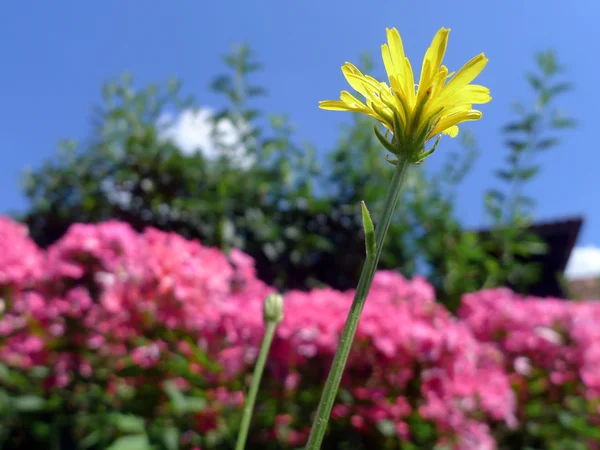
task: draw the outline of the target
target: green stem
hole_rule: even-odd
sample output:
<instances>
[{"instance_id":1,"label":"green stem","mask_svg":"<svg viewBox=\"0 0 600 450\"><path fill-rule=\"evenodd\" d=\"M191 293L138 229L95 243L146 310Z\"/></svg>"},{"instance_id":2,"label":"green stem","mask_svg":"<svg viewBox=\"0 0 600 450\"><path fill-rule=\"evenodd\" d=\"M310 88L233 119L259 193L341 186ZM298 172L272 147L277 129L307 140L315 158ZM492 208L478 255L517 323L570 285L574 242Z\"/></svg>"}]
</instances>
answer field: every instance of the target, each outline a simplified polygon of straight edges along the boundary
<instances>
[{"instance_id":1,"label":"green stem","mask_svg":"<svg viewBox=\"0 0 600 450\"><path fill-rule=\"evenodd\" d=\"M325 384L310 434L305 450L319 450L326 431L328 422L351 347L358 325L365 301L373 280L382 251L386 235L397 203L399 198L402 185L406 175L409 163L406 159L399 159L384 202L381 218L375 229L376 240L375 255L371 258L367 257L363 267L355 294L328 377Z\"/></svg>"},{"instance_id":2,"label":"green stem","mask_svg":"<svg viewBox=\"0 0 600 450\"><path fill-rule=\"evenodd\" d=\"M265 335L264 335L257 361L255 367L247 399L244 406L243 414L235 450L243 450L245 445L255 403L262 375L277 325L276 321L267 321Z\"/></svg>"}]
</instances>

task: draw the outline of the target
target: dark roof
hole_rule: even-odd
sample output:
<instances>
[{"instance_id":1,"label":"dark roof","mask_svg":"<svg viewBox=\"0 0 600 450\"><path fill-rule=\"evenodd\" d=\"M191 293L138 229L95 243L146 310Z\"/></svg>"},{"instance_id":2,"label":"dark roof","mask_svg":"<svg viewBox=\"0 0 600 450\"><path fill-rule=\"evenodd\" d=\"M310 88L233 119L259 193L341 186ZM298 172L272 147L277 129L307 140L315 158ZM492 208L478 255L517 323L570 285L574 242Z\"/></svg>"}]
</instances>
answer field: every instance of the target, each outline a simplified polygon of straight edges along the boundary
<instances>
[{"instance_id":1,"label":"dark roof","mask_svg":"<svg viewBox=\"0 0 600 450\"><path fill-rule=\"evenodd\" d=\"M528 288L528 294L538 296L567 297L568 293L564 288L561 279L583 223L583 218L578 216L552 221L534 223L527 228L547 244L547 252L542 255L534 255L526 261L541 263L542 272L539 281ZM482 235L489 234L491 230L481 230L477 233Z\"/></svg>"},{"instance_id":2,"label":"dark roof","mask_svg":"<svg viewBox=\"0 0 600 450\"><path fill-rule=\"evenodd\" d=\"M573 217L551 222L542 222L534 224L530 227L530 230L546 241L549 246L549 253L556 264L556 269L562 274L564 271L576 242L583 223L583 217Z\"/></svg>"}]
</instances>

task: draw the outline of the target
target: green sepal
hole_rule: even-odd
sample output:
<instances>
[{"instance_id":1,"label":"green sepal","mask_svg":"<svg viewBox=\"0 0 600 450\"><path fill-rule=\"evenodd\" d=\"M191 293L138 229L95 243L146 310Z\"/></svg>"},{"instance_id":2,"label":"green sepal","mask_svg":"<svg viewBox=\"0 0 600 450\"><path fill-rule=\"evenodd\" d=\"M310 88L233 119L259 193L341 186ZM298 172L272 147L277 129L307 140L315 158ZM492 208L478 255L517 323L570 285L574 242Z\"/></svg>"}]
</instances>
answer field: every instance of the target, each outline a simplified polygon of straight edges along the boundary
<instances>
[{"instance_id":1,"label":"green sepal","mask_svg":"<svg viewBox=\"0 0 600 450\"><path fill-rule=\"evenodd\" d=\"M419 156L418 160L414 163L418 165L423 163L426 157L430 156L436 149L437 146L441 138L441 135L438 135L431 149L427 151L422 152Z\"/></svg>"},{"instance_id":2,"label":"green sepal","mask_svg":"<svg viewBox=\"0 0 600 450\"><path fill-rule=\"evenodd\" d=\"M397 152L397 149L391 144L379 130L377 125L374 125L374 131L376 136L382 145L389 151L394 154L398 153Z\"/></svg>"},{"instance_id":3,"label":"green sepal","mask_svg":"<svg viewBox=\"0 0 600 450\"><path fill-rule=\"evenodd\" d=\"M398 161L398 159L392 160L389 158L389 155L386 155L385 158L387 162L393 165L397 165Z\"/></svg>"}]
</instances>

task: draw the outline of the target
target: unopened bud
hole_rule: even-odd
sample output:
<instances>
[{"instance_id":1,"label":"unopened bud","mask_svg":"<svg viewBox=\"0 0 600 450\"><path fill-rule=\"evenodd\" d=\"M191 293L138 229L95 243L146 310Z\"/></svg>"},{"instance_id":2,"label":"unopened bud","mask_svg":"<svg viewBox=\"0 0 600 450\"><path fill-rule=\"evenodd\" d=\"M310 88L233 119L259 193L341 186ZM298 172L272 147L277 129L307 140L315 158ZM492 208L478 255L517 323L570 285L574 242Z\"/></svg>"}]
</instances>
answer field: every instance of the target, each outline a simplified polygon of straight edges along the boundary
<instances>
[{"instance_id":1,"label":"unopened bud","mask_svg":"<svg viewBox=\"0 0 600 450\"><path fill-rule=\"evenodd\" d=\"M283 299L281 295L277 293L272 293L274 294L270 294L265 298L263 312L263 318L265 322L269 322L280 323L283 319Z\"/></svg>"}]
</instances>

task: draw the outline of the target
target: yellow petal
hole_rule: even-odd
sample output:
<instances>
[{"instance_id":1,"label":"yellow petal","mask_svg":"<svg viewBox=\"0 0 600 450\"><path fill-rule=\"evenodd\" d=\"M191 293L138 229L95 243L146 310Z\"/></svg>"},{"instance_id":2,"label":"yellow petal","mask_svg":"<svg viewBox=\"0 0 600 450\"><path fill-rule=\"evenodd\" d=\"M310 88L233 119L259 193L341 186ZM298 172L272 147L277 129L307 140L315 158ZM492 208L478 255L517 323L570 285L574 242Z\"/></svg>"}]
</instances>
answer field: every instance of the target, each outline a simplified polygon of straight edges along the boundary
<instances>
[{"instance_id":1,"label":"yellow petal","mask_svg":"<svg viewBox=\"0 0 600 450\"><path fill-rule=\"evenodd\" d=\"M403 93L403 85L399 80L403 80L403 75L397 72L391 58L390 53L388 46L385 44L381 46L382 52L382 57L386 71L389 80L393 90Z\"/></svg>"},{"instance_id":2,"label":"yellow petal","mask_svg":"<svg viewBox=\"0 0 600 450\"><path fill-rule=\"evenodd\" d=\"M384 66L388 75L388 77L396 76L397 74L391 58L389 47L388 48L387 44L383 44L381 47L382 57L383 63L384 61Z\"/></svg>"},{"instance_id":3,"label":"yellow petal","mask_svg":"<svg viewBox=\"0 0 600 450\"><path fill-rule=\"evenodd\" d=\"M326 110L343 111L353 111L354 108L348 106L345 102L338 100L325 100L319 102L319 108Z\"/></svg>"},{"instance_id":4,"label":"yellow petal","mask_svg":"<svg viewBox=\"0 0 600 450\"><path fill-rule=\"evenodd\" d=\"M429 134L428 139L443 131L452 127L462 122L477 120L481 118L482 114L479 110L469 110L455 113L444 117L438 122L433 131Z\"/></svg>"},{"instance_id":5,"label":"yellow petal","mask_svg":"<svg viewBox=\"0 0 600 450\"><path fill-rule=\"evenodd\" d=\"M441 66L438 70L436 74L434 75L432 84L433 90L432 95L437 95L442 89L447 78L448 70L446 66Z\"/></svg>"},{"instance_id":6,"label":"yellow petal","mask_svg":"<svg viewBox=\"0 0 600 450\"><path fill-rule=\"evenodd\" d=\"M367 98L373 97L372 96L371 90L367 88L365 81L364 75L350 63L346 63L342 68L342 71L347 81L352 88Z\"/></svg>"},{"instance_id":7,"label":"yellow petal","mask_svg":"<svg viewBox=\"0 0 600 450\"><path fill-rule=\"evenodd\" d=\"M439 113L439 117L443 118L449 116L454 115L458 113L464 113L469 111L473 109L471 104L463 103L465 104L454 105L456 106L448 107L444 108L440 114Z\"/></svg>"},{"instance_id":8,"label":"yellow petal","mask_svg":"<svg viewBox=\"0 0 600 450\"><path fill-rule=\"evenodd\" d=\"M388 87L383 90L381 84L371 77L365 76L361 76L350 73L346 73L346 78L348 82L355 90L363 95L368 100L378 103L382 103L379 97L380 95L384 95L389 100L393 99Z\"/></svg>"},{"instance_id":9,"label":"yellow petal","mask_svg":"<svg viewBox=\"0 0 600 450\"><path fill-rule=\"evenodd\" d=\"M430 111L443 106L449 107L460 106L475 104L483 104L491 101L490 91L489 88L479 85L468 85L456 91L450 95L443 93L435 99L433 103L430 107Z\"/></svg>"},{"instance_id":10,"label":"yellow petal","mask_svg":"<svg viewBox=\"0 0 600 450\"><path fill-rule=\"evenodd\" d=\"M462 88L467 85L478 76L487 64L488 60L483 53L473 58L462 67L448 83L446 87L448 94Z\"/></svg>"},{"instance_id":11,"label":"yellow petal","mask_svg":"<svg viewBox=\"0 0 600 450\"><path fill-rule=\"evenodd\" d=\"M429 75L431 62L429 59L424 59L421 72L421 77L419 81L417 96L418 102L424 97L425 93L430 87Z\"/></svg>"},{"instance_id":12,"label":"yellow petal","mask_svg":"<svg viewBox=\"0 0 600 450\"><path fill-rule=\"evenodd\" d=\"M412 109L415 104L416 96L414 76L413 72L412 67L408 58L405 58L405 64L406 76L404 82L406 97L408 106Z\"/></svg>"},{"instance_id":13,"label":"yellow petal","mask_svg":"<svg viewBox=\"0 0 600 450\"><path fill-rule=\"evenodd\" d=\"M458 126L455 125L442 131L442 133L448 135L452 138L456 137L458 134L459 130Z\"/></svg>"},{"instance_id":14,"label":"yellow petal","mask_svg":"<svg viewBox=\"0 0 600 450\"><path fill-rule=\"evenodd\" d=\"M472 84L466 86L453 95L453 99L456 99L456 103L463 102L473 104L483 104L491 101L491 97L489 88L479 85L470 85Z\"/></svg>"},{"instance_id":15,"label":"yellow petal","mask_svg":"<svg viewBox=\"0 0 600 450\"><path fill-rule=\"evenodd\" d=\"M445 55L450 29L441 28L436 34L432 42L432 46L428 49L429 57L431 58L433 70L437 70L441 65L443 59Z\"/></svg>"},{"instance_id":16,"label":"yellow petal","mask_svg":"<svg viewBox=\"0 0 600 450\"><path fill-rule=\"evenodd\" d=\"M429 84L433 81L433 77L439 68L445 54L450 29L441 28L434 37L430 46L426 52L423 62L421 76L419 84L425 89L429 88Z\"/></svg>"},{"instance_id":17,"label":"yellow petal","mask_svg":"<svg viewBox=\"0 0 600 450\"><path fill-rule=\"evenodd\" d=\"M450 29L441 28L434 37L431 44L426 53L423 61L417 96L417 103L427 101L426 97L433 99L434 92L430 89L435 82L436 77L439 72L442 60L445 54Z\"/></svg>"},{"instance_id":18,"label":"yellow petal","mask_svg":"<svg viewBox=\"0 0 600 450\"><path fill-rule=\"evenodd\" d=\"M340 97L341 101L350 107L355 108L367 110L367 106L347 91L342 91L340 95Z\"/></svg>"},{"instance_id":19,"label":"yellow petal","mask_svg":"<svg viewBox=\"0 0 600 450\"><path fill-rule=\"evenodd\" d=\"M371 109L367 107L354 106L339 100L327 100L319 102L319 108L326 110L336 111L357 112L367 114L380 122L385 126L391 130L393 127L386 118L381 116ZM360 102L357 103L361 104Z\"/></svg>"},{"instance_id":20,"label":"yellow petal","mask_svg":"<svg viewBox=\"0 0 600 450\"><path fill-rule=\"evenodd\" d=\"M402 41L399 33L396 28L386 29L387 38L388 42L391 60L393 64L394 68L394 73L398 75L400 78L404 78L404 66L403 62L405 58L405 55Z\"/></svg>"}]
</instances>

